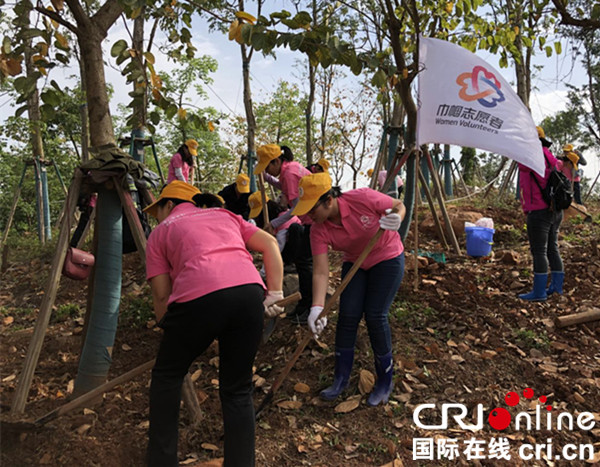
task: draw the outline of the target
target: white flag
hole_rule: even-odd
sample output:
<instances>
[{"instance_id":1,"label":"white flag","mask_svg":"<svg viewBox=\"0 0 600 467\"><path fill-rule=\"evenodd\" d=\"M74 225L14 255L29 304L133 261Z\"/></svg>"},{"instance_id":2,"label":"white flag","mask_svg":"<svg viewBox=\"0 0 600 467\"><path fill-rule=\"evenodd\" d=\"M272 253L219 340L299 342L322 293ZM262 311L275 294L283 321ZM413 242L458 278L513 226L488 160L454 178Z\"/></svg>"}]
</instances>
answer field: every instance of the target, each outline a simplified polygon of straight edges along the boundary
<instances>
[{"instance_id":1,"label":"white flag","mask_svg":"<svg viewBox=\"0 0 600 467\"><path fill-rule=\"evenodd\" d=\"M437 39L420 37L419 103L417 122L417 144L436 143L450 144L481 149L504 155L531 168L540 174L544 175L545 165L542 148L535 125L530 113L516 93L495 69L476 55L457 45Z\"/></svg>"}]
</instances>

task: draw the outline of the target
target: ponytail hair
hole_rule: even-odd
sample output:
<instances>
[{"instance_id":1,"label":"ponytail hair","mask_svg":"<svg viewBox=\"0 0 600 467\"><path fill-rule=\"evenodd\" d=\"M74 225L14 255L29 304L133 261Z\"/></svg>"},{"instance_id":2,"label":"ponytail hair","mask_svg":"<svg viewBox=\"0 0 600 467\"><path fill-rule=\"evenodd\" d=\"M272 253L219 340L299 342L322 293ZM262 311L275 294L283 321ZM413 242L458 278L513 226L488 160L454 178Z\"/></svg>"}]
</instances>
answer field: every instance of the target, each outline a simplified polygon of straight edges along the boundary
<instances>
[{"instance_id":1,"label":"ponytail hair","mask_svg":"<svg viewBox=\"0 0 600 467\"><path fill-rule=\"evenodd\" d=\"M181 155L183 161L189 165L191 167L195 166L194 165L194 158L190 152L188 146L184 144L183 144L178 148L177 152Z\"/></svg>"},{"instance_id":2,"label":"ponytail hair","mask_svg":"<svg viewBox=\"0 0 600 467\"><path fill-rule=\"evenodd\" d=\"M293 161L294 159L293 153L292 153L291 149L287 146L280 146L282 151L282 155L278 157L283 161Z\"/></svg>"},{"instance_id":3,"label":"ponytail hair","mask_svg":"<svg viewBox=\"0 0 600 467\"><path fill-rule=\"evenodd\" d=\"M336 186L335 186L325 193L319 198L319 201L326 201L329 197L334 198L338 198L343 195L342 194L340 187Z\"/></svg>"},{"instance_id":4,"label":"ponytail hair","mask_svg":"<svg viewBox=\"0 0 600 467\"><path fill-rule=\"evenodd\" d=\"M196 205L201 208L223 208L224 204L219 197L213 194L209 193L201 193L194 195L193 200Z\"/></svg>"}]
</instances>

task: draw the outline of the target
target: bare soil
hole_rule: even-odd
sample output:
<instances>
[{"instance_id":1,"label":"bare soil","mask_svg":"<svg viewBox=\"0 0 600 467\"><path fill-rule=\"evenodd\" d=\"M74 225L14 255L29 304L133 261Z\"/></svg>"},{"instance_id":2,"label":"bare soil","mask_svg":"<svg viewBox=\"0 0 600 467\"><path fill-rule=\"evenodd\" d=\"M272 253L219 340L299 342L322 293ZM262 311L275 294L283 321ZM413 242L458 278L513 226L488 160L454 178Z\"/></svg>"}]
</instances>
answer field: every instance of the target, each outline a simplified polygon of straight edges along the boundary
<instances>
[{"instance_id":1,"label":"bare soil","mask_svg":"<svg viewBox=\"0 0 600 467\"><path fill-rule=\"evenodd\" d=\"M559 329L554 324L555 317L600 308L600 220L597 207L591 209L594 223L568 220L563 223L560 246L566 269L565 293L540 303L523 303L516 295L530 289L531 267L523 216L517 206L479 210L495 220L494 256L477 259L445 252L446 263L431 261L416 274L410 266L390 312L395 360L395 386L391 403L371 409L365 403L374 367L366 327L360 325L356 357L350 387L340 400L329 404L318 400L318 392L329 384L333 375L335 315L321 337L321 345L312 341L257 423L256 460L261 466L347 466L476 464L481 465L589 465L600 460L600 321ZM147 434L149 371L105 394L97 404L75 410L34 430L22 431L11 423L10 407L50 270L51 254L29 260L25 251L10 251L8 268L1 278L0 309L2 322L0 347L2 431L1 460L5 466L143 466ZM86 285L63 278L32 386L24 418L31 421L66 403L70 397L83 335L81 310L85 310ZM128 254L125 259L122 314L114 348L110 379L154 358L161 335L148 314L150 295L136 254ZM204 419L193 427L183 406L180 427L180 461L186 465L218 465L223 453L222 424L218 397L216 348L210 348L191 368ZM501 432L490 428L486 417L495 408L506 408L513 416L519 411L535 410L541 396L546 396L553 414L589 412L595 414L595 427L590 430L515 430L513 424ZM501 437L509 439L511 461L492 459L468 460L464 452L454 461L413 459L414 438L457 438L463 451L464 442L472 438L488 440ZM300 341L303 329L282 318L268 343L261 348L256 360L255 401L257 407ZM421 403L445 404L453 402L467 405L470 422L478 403L486 410L483 430L465 430L453 422L447 431L419 429L413 420L413 410ZM521 461L517 449L524 443L545 443L551 438L555 455L566 443L594 445L595 458L587 462L552 459ZM440 247L431 232L421 231L420 250L440 252ZM519 404L509 408L504 396L513 390L521 396ZM333 263L332 286L339 284L339 255ZM439 423L440 417L429 410L422 418L423 423ZM534 397L527 400L522 394L527 387L533 389ZM413 250L412 233L405 242L407 251Z\"/></svg>"}]
</instances>

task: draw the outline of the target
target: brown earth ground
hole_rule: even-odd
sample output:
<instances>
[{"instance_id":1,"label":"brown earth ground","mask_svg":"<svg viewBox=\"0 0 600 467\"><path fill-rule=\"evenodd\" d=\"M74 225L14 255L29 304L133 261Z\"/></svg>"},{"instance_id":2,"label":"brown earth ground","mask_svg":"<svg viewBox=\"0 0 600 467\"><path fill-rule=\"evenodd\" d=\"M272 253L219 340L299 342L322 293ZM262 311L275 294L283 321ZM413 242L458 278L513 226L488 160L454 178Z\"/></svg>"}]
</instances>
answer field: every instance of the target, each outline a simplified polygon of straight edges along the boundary
<instances>
[{"instance_id":1,"label":"brown earth ground","mask_svg":"<svg viewBox=\"0 0 600 467\"><path fill-rule=\"evenodd\" d=\"M263 466L348 466L472 464L477 465L585 465L583 461L548 459L520 461L517 450L522 443L546 443L551 437L554 455L566 444L594 444L595 457L587 465L600 460L600 321L560 329L554 326L554 317L600 308L600 221L598 206L592 207L593 223L584 223L580 217L563 221L560 244L566 271L565 294L541 303L525 303L515 296L531 287L531 263L522 213L516 204L500 207L462 206L452 212L473 211L494 219L496 229L493 257L475 259L446 252L446 263L422 259L416 290L414 269L408 260L404 280L390 312L395 357L395 388L389 405L368 408L363 392L369 389L374 364L365 326L359 329L356 359L349 390L335 403L320 402L318 392L329 384L333 371L335 315L321 337L322 345L312 341L257 423L256 464ZM2 321L0 352L2 428L1 459L4 466L143 466L147 433L149 371L105 394L98 404L76 410L32 431L21 431L6 421L49 273L52 246L32 253L33 239L24 239L10 251L8 268L1 277L0 310ZM63 278L28 400L25 418L31 421L66 403L70 397L81 345L86 286ZM533 408L540 395L546 395L554 411L575 414L585 411L595 413L595 429L515 431L514 425L499 433L486 424L482 431L471 432L451 423L448 431L425 431L413 423L413 411L418 404L462 402L471 410L483 403L486 418L493 408L506 407L513 414ZM111 379L154 358L161 333L152 320L149 290L136 254L128 254L125 261L120 322L113 353ZM180 426L180 461L185 465L218 465L223 453L222 423L218 398L216 348L210 348L191 368L204 417L197 426L191 426L184 406ZM502 462L495 459L468 460L463 452L455 461L413 460L413 438L455 438L462 447L469 438L484 440L502 436L510 441L512 460ZM261 348L256 359L255 401L258 405L297 346L303 329L282 318L268 344ZM420 250L441 252L426 212L421 213ZM534 389L535 397L510 409L503 400L510 390L520 394L526 388ZM332 263L332 286L339 284L339 255ZM414 249L411 233L405 243L407 251ZM440 419L429 414L423 421L432 424ZM459 231L459 242L464 250L464 235Z\"/></svg>"}]
</instances>

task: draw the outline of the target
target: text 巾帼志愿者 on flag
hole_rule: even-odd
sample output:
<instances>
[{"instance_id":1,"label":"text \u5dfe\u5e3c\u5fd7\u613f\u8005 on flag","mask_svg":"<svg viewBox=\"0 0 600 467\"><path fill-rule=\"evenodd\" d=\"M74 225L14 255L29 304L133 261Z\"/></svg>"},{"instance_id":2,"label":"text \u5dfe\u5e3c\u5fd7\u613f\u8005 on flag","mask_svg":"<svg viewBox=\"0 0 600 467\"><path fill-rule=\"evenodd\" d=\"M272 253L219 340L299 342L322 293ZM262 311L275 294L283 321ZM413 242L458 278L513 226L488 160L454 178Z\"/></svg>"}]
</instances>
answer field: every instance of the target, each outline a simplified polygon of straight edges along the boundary
<instances>
[{"instance_id":1,"label":"text \u5dfe\u5e3c\u5fd7\u613f\u8005 on flag","mask_svg":"<svg viewBox=\"0 0 600 467\"><path fill-rule=\"evenodd\" d=\"M543 175L545 168L542 148L535 125L529 111L515 92L496 70L476 55L457 45L437 39L420 37L419 54L419 103L417 121L417 146L428 143L442 143L477 148L506 156L530 168Z\"/></svg>"}]
</instances>

